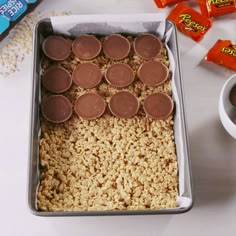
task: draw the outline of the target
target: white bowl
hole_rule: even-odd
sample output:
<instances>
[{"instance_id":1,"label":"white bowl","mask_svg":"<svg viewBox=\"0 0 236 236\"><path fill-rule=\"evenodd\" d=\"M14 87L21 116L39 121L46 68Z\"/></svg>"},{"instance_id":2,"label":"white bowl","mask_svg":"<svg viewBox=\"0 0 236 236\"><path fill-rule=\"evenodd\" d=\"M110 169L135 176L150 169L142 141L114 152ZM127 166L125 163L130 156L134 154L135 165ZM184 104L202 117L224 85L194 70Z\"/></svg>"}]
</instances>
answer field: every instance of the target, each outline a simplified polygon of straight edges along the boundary
<instances>
[{"instance_id":1,"label":"white bowl","mask_svg":"<svg viewBox=\"0 0 236 236\"><path fill-rule=\"evenodd\" d=\"M222 89L220 94L219 105L219 113L220 119L223 125L226 130L232 137L236 139L236 124L231 120L234 119L236 120L236 108L232 106L232 105L229 99L229 95L232 88L236 83L236 74L235 74L229 78L225 83Z\"/></svg>"}]
</instances>

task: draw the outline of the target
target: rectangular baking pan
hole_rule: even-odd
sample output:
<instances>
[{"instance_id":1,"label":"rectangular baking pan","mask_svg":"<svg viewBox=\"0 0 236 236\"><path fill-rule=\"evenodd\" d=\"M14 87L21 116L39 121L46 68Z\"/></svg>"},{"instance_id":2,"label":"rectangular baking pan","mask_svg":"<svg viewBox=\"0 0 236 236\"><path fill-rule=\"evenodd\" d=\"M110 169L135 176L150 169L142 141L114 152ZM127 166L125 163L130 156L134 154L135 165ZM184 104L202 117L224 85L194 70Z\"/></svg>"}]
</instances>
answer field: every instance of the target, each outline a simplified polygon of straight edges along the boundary
<instances>
[{"instance_id":1,"label":"rectangular baking pan","mask_svg":"<svg viewBox=\"0 0 236 236\"><path fill-rule=\"evenodd\" d=\"M42 52L41 48L43 40L49 35L54 34L50 18L42 20L36 25L34 34L33 51L32 96L31 107L31 111L29 145L29 155L28 188L28 205L31 212L36 215L41 216L94 216L117 215L140 215L163 214L175 214L187 212L192 208L194 199L193 198L193 192L191 168L190 161L188 140L186 118L184 102L183 89L180 66L176 29L173 23L167 20L166 23L166 28L170 29L172 26L173 30L168 45L174 57L176 65L175 75L177 83L176 82L176 87L179 98L179 105L181 121L181 130L183 137L182 144L183 142L183 155L182 159L184 160L184 182L183 184L187 193L183 195L188 199L188 203L184 204L180 207L168 209L150 210L105 211L74 211L48 212L37 210L37 192L40 179L39 166L39 152L40 130L40 103L41 97L40 90L41 84L40 79L40 75ZM176 146L177 152L178 150L178 146Z\"/></svg>"}]
</instances>

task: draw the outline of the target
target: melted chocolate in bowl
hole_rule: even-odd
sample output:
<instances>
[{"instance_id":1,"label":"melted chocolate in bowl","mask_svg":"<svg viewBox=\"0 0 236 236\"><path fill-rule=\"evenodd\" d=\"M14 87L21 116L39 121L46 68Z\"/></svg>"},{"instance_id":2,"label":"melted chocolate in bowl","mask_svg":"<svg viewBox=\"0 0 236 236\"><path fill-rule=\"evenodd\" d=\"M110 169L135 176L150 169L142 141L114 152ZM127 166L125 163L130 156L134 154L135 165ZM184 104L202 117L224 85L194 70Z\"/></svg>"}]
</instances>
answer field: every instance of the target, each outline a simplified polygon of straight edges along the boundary
<instances>
[{"instance_id":1,"label":"melted chocolate in bowl","mask_svg":"<svg viewBox=\"0 0 236 236\"><path fill-rule=\"evenodd\" d=\"M130 118L132 117L138 112L139 108L139 104L137 98L132 94L128 92L124 91L117 93L111 97L109 104L110 112L111 110L112 114L118 117L123 118Z\"/></svg>"},{"instance_id":2,"label":"melted chocolate in bowl","mask_svg":"<svg viewBox=\"0 0 236 236\"><path fill-rule=\"evenodd\" d=\"M78 98L75 103L75 111L78 116L84 119L89 120L95 119L100 117L101 116L102 116L105 111L106 107L106 103L104 99L99 95L94 93L85 93Z\"/></svg>"},{"instance_id":3,"label":"melted chocolate in bowl","mask_svg":"<svg viewBox=\"0 0 236 236\"><path fill-rule=\"evenodd\" d=\"M70 102L65 96L61 95L51 95L43 100L42 107L42 113L45 118L46 119L51 122L56 123L61 123L67 120L71 117L72 113L72 106Z\"/></svg>"},{"instance_id":4,"label":"melted chocolate in bowl","mask_svg":"<svg viewBox=\"0 0 236 236\"><path fill-rule=\"evenodd\" d=\"M91 35L81 35L81 36L74 40L73 44L72 45L72 50L76 57L83 60L89 60L95 58L100 53L101 49L101 44L100 42L95 36Z\"/></svg>"},{"instance_id":5,"label":"melted chocolate in bowl","mask_svg":"<svg viewBox=\"0 0 236 236\"><path fill-rule=\"evenodd\" d=\"M172 99L167 95L164 93L162 93L158 92L160 93L155 93L148 96L144 101L143 107L146 114L152 118L155 119L164 119L166 118L172 113L174 105Z\"/></svg>"},{"instance_id":6,"label":"melted chocolate in bowl","mask_svg":"<svg viewBox=\"0 0 236 236\"><path fill-rule=\"evenodd\" d=\"M81 88L88 89L88 88L92 88L98 85L102 79L102 73L100 69L96 64L92 63L82 63L77 66L73 72L72 77L74 82Z\"/></svg>"},{"instance_id":7,"label":"melted chocolate in bowl","mask_svg":"<svg viewBox=\"0 0 236 236\"><path fill-rule=\"evenodd\" d=\"M169 72L168 68L165 65L158 61L148 61L140 66L138 73L138 75L141 81L145 84L151 86L157 86L163 83L167 80Z\"/></svg>"},{"instance_id":8,"label":"melted chocolate in bowl","mask_svg":"<svg viewBox=\"0 0 236 236\"><path fill-rule=\"evenodd\" d=\"M109 83L114 86L120 88L129 86L134 80L135 76L134 72L130 66L126 64L120 63L116 63L118 64L114 64L109 67L106 72L105 77L108 82Z\"/></svg>"},{"instance_id":9,"label":"melted chocolate in bowl","mask_svg":"<svg viewBox=\"0 0 236 236\"><path fill-rule=\"evenodd\" d=\"M115 60L120 60L128 56L128 55L130 51L130 42L124 37L118 34L113 34L113 35L106 37L103 43L103 50L105 55L109 58Z\"/></svg>"},{"instance_id":10,"label":"melted chocolate in bowl","mask_svg":"<svg viewBox=\"0 0 236 236\"><path fill-rule=\"evenodd\" d=\"M45 88L49 91L53 93L60 93L64 92L69 89L72 83L72 79L70 74L67 70L62 67L58 66L50 66L45 72L42 78L42 83Z\"/></svg>"},{"instance_id":11,"label":"melted chocolate in bowl","mask_svg":"<svg viewBox=\"0 0 236 236\"><path fill-rule=\"evenodd\" d=\"M232 88L230 92L229 98L232 105L236 108L236 83Z\"/></svg>"},{"instance_id":12,"label":"melted chocolate in bowl","mask_svg":"<svg viewBox=\"0 0 236 236\"><path fill-rule=\"evenodd\" d=\"M139 36L134 40L134 50L136 54L140 57L144 59L149 60L153 59L159 55L162 48L162 44L159 38L151 34L146 33Z\"/></svg>"},{"instance_id":13,"label":"melted chocolate in bowl","mask_svg":"<svg viewBox=\"0 0 236 236\"><path fill-rule=\"evenodd\" d=\"M71 50L71 46L69 42L67 40L60 36L50 36L46 38L43 43L42 48L46 56L55 61L61 61L66 59L70 56Z\"/></svg>"}]
</instances>

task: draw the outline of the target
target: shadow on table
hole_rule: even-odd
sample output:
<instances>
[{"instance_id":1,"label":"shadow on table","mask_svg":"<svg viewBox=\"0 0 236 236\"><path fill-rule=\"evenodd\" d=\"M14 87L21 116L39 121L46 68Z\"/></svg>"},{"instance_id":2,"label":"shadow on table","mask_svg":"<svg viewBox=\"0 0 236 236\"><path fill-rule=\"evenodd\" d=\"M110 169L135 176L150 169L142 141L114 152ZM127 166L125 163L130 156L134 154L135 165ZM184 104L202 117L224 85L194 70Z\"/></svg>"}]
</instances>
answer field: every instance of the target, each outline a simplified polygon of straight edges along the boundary
<instances>
[{"instance_id":1,"label":"shadow on table","mask_svg":"<svg viewBox=\"0 0 236 236\"><path fill-rule=\"evenodd\" d=\"M130 232L135 232L135 236L152 235L163 235L167 229L172 217L173 216L163 215L161 216L121 216L89 217L73 217L51 218L50 221L56 230L58 236L71 235L71 236L76 235L110 235L114 236L119 235L130 235Z\"/></svg>"},{"instance_id":2,"label":"shadow on table","mask_svg":"<svg viewBox=\"0 0 236 236\"><path fill-rule=\"evenodd\" d=\"M236 158L236 140L230 137L224 129L219 119L215 119L205 123L205 125L190 133L190 150L193 174L195 195L195 207L204 207L207 205L218 205L228 201L236 194L236 190L235 186L236 180L235 168Z\"/></svg>"}]
</instances>

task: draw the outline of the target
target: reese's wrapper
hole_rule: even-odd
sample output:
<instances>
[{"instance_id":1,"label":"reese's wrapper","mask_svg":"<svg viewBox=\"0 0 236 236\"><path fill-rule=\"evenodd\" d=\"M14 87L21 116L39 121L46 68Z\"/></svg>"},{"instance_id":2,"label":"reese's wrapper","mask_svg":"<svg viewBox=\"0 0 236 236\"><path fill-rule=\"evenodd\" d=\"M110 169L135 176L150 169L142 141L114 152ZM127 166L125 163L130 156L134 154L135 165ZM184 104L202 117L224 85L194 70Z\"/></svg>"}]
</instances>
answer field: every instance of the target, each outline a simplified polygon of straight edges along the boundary
<instances>
[{"instance_id":1,"label":"reese's wrapper","mask_svg":"<svg viewBox=\"0 0 236 236\"><path fill-rule=\"evenodd\" d=\"M159 8L164 8L168 5L175 3L181 2L184 0L154 0L154 1L158 7Z\"/></svg>"},{"instance_id":2,"label":"reese's wrapper","mask_svg":"<svg viewBox=\"0 0 236 236\"><path fill-rule=\"evenodd\" d=\"M205 33L209 30L212 25L212 20L207 18L208 17L204 16L185 4L183 3L178 3L168 16L168 19L174 22L179 30L183 33L190 37L194 40L198 42L199 41L204 37Z\"/></svg>"},{"instance_id":3,"label":"reese's wrapper","mask_svg":"<svg viewBox=\"0 0 236 236\"><path fill-rule=\"evenodd\" d=\"M208 17L213 17L229 13L232 13L236 11L236 4L235 0L198 0L199 6L201 10L202 14Z\"/></svg>"},{"instance_id":4,"label":"reese's wrapper","mask_svg":"<svg viewBox=\"0 0 236 236\"><path fill-rule=\"evenodd\" d=\"M229 68L235 70L236 70L236 45L233 45L230 40L218 40L215 44L208 52L205 58L207 61L211 61Z\"/></svg>"}]
</instances>

